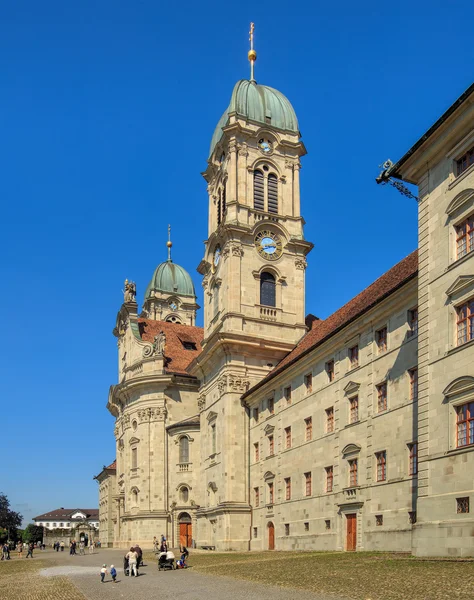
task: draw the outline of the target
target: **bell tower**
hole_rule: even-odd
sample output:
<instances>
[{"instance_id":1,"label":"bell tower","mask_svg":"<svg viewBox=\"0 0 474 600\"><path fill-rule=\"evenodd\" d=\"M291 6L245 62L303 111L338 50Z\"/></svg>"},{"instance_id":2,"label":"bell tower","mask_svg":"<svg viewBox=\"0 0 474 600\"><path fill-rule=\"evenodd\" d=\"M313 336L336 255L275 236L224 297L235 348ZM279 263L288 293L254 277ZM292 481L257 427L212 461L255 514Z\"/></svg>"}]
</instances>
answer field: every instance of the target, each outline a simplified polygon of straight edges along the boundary
<instances>
[{"instance_id":1,"label":"bell tower","mask_svg":"<svg viewBox=\"0 0 474 600\"><path fill-rule=\"evenodd\" d=\"M295 345L305 333L305 278L306 256L314 245L304 240L299 187L300 158L307 153L301 140L295 111L287 98L279 91L257 83L254 76L256 53L253 47L254 27L251 23L249 60L251 67L250 79L237 81L228 107L221 118L213 135L205 177L209 198L208 238L205 244L205 254L197 270L203 275L204 301L204 333L203 350L192 366L192 374L201 380L200 396L202 453L201 467L206 491L198 515L198 544L212 545L221 550L247 550L250 532L250 511L247 472L249 466L247 445L248 415L240 400L242 393L262 379Z\"/></svg>"}]
</instances>

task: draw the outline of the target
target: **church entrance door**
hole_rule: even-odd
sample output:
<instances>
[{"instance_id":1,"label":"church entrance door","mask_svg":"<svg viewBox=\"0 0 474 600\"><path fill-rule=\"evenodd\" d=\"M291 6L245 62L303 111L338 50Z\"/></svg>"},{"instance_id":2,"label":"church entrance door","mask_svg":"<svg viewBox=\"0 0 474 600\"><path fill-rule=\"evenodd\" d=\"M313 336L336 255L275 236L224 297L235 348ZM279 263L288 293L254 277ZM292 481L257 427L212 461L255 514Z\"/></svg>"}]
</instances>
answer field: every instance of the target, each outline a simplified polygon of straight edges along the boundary
<instances>
[{"instance_id":1,"label":"church entrance door","mask_svg":"<svg viewBox=\"0 0 474 600\"><path fill-rule=\"evenodd\" d=\"M346 517L347 528L346 537L346 551L355 551L357 543L357 514L347 514Z\"/></svg>"},{"instance_id":2,"label":"church entrance door","mask_svg":"<svg viewBox=\"0 0 474 600\"><path fill-rule=\"evenodd\" d=\"M192 543L192 522L191 518L188 513L182 513L179 518L179 537L181 546L191 547Z\"/></svg>"},{"instance_id":3,"label":"church entrance door","mask_svg":"<svg viewBox=\"0 0 474 600\"><path fill-rule=\"evenodd\" d=\"M268 528L268 549L270 550L274 550L275 548L275 537L274 524L270 521L267 526Z\"/></svg>"}]
</instances>

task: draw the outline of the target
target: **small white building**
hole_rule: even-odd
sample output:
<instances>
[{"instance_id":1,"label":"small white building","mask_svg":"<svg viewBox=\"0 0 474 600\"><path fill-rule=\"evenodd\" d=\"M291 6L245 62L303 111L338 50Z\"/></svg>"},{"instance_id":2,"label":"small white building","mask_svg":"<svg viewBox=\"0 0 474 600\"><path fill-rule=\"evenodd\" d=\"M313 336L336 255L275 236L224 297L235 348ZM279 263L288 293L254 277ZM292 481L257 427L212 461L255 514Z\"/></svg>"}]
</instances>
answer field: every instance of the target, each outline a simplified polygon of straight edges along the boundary
<instances>
[{"instance_id":1,"label":"small white building","mask_svg":"<svg viewBox=\"0 0 474 600\"><path fill-rule=\"evenodd\" d=\"M97 528L99 527L99 509L77 509L79 508L69 509L62 507L38 516L32 519L35 524L49 530L58 529L70 529L74 528L78 525L86 523L91 526Z\"/></svg>"}]
</instances>

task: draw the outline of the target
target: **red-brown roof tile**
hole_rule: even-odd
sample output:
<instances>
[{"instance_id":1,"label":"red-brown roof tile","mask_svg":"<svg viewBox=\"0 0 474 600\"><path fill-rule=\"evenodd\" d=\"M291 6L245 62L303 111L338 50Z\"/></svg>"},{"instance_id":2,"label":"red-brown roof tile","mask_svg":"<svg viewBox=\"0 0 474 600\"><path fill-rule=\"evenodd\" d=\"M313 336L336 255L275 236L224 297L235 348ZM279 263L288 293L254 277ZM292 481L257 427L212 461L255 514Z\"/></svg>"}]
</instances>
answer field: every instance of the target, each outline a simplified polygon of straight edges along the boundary
<instances>
[{"instance_id":1,"label":"red-brown roof tile","mask_svg":"<svg viewBox=\"0 0 474 600\"><path fill-rule=\"evenodd\" d=\"M116 470L116 460L114 460L113 463L112 463L107 467L105 468L107 469Z\"/></svg>"},{"instance_id":2,"label":"red-brown roof tile","mask_svg":"<svg viewBox=\"0 0 474 600\"><path fill-rule=\"evenodd\" d=\"M311 328L292 351L262 380L242 396L245 398L299 359L311 351L378 303L414 277L418 271L418 251L415 250L378 279L372 284L325 320L311 320Z\"/></svg>"},{"instance_id":3,"label":"red-brown roof tile","mask_svg":"<svg viewBox=\"0 0 474 600\"><path fill-rule=\"evenodd\" d=\"M192 361L202 351L201 344L204 333L201 327L183 325L162 321L158 321L140 318L138 319L139 329L141 337L144 341L153 342L155 336L163 332L166 337L165 352L165 371L169 373L189 375L186 370L188 366ZM184 343L189 344L194 344L196 349L186 349Z\"/></svg>"}]
</instances>

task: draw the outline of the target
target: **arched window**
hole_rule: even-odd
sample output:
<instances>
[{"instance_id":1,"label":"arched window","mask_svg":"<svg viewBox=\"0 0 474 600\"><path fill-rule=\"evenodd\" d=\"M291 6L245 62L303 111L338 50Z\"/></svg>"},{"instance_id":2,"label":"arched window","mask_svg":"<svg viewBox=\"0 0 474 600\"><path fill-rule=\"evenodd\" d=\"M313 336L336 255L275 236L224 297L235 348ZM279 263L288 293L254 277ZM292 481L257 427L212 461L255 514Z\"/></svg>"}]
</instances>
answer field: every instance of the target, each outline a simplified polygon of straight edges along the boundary
<instances>
[{"instance_id":1,"label":"arched window","mask_svg":"<svg viewBox=\"0 0 474 600\"><path fill-rule=\"evenodd\" d=\"M260 278L260 304L262 305L274 307L276 306L276 290L275 277L270 273L266 272L262 272Z\"/></svg>"},{"instance_id":2,"label":"arched window","mask_svg":"<svg viewBox=\"0 0 474 600\"><path fill-rule=\"evenodd\" d=\"M213 317L214 317L218 314L219 310L219 286L214 284L212 293L213 305Z\"/></svg>"},{"instance_id":3,"label":"arched window","mask_svg":"<svg viewBox=\"0 0 474 600\"><path fill-rule=\"evenodd\" d=\"M254 209L264 211L264 177L262 172L258 170L254 170Z\"/></svg>"},{"instance_id":4,"label":"arched window","mask_svg":"<svg viewBox=\"0 0 474 600\"><path fill-rule=\"evenodd\" d=\"M179 445L179 463L188 463L189 461L189 441L188 437L184 436L180 438Z\"/></svg>"},{"instance_id":5,"label":"arched window","mask_svg":"<svg viewBox=\"0 0 474 600\"><path fill-rule=\"evenodd\" d=\"M180 495L181 501L186 503L188 501L189 497L189 491L188 487L184 486L180 488Z\"/></svg>"},{"instance_id":6,"label":"arched window","mask_svg":"<svg viewBox=\"0 0 474 600\"><path fill-rule=\"evenodd\" d=\"M278 214L278 180L276 174L270 174L268 177L268 192L267 196L268 202L268 212Z\"/></svg>"},{"instance_id":7,"label":"arched window","mask_svg":"<svg viewBox=\"0 0 474 600\"><path fill-rule=\"evenodd\" d=\"M222 193L222 219L224 219L226 212L226 189L227 181L225 181L223 186Z\"/></svg>"}]
</instances>

